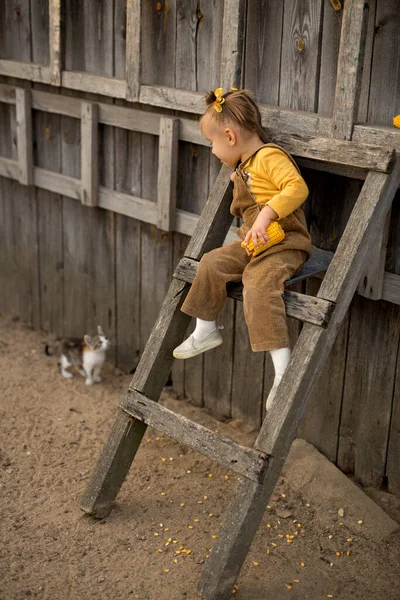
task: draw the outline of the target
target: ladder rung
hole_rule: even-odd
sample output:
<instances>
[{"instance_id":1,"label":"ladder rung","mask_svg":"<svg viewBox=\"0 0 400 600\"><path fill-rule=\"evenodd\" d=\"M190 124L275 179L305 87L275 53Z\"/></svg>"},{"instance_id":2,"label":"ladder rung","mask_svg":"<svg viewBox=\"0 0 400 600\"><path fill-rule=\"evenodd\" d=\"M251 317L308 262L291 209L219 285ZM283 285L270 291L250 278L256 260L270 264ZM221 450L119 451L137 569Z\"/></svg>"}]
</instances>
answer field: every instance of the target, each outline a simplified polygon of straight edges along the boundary
<instances>
[{"instance_id":1,"label":"ladder rung","mask_svg":"<svg viewBox=\"0 0 400 600\"><path fill-rule=\"evenodd\" d=\"M287 315L302 321L311 323L325 328L329 322L335 303L316 297L310 296L296 292L285 290L284 297ZM198 264L196 260L184 257L179 263L174 273L175 278L191 284L193 281L197 272ZM227 287L229 297L242 301L242 283L230 283ZM325 269L320 268L319 273ZM293 283L292 279L287 283Z\"/></svg>"},{"instance_id":2,"label":"ladder rung","mask_svg":"<svg viewBox=\"0 0 400 600\"><path fill-rule=\"evenodd\" d=\"M267 467L267 455L260 451L245 447L224 436L219 435L181 415L177 414L134 390L129 390L120 406L126 413L202 454L222 464L241 475L256 482L260 482Z\"/></svg>"}]
</instances>

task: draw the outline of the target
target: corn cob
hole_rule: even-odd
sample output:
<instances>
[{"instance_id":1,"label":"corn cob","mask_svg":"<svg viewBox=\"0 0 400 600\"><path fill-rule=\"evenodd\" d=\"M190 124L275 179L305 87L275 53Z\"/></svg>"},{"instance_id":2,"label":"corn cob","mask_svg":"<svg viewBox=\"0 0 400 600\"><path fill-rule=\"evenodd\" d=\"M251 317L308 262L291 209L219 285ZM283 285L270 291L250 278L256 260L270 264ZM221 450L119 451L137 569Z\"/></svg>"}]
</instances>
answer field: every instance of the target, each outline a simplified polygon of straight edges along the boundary
<instances>
[{"instance_id":1,"label":"corn cob","mask_svg":"<svg viewBox=\"0 0 400 600\"><path fill-rule=\"evenodd\" d=\"M276 221L272 221L268 227L266 228L266 232L269 239L266 245L265 245L258 241L258 247L255 247L252 239L249 240L248 245L243 241L241 244L243 248L247 249L248 251L252 252L252 256L254 257L263 252L267 249L279 243L285 238L285 234L280 224Z\"/></svg>"}]
</instances>

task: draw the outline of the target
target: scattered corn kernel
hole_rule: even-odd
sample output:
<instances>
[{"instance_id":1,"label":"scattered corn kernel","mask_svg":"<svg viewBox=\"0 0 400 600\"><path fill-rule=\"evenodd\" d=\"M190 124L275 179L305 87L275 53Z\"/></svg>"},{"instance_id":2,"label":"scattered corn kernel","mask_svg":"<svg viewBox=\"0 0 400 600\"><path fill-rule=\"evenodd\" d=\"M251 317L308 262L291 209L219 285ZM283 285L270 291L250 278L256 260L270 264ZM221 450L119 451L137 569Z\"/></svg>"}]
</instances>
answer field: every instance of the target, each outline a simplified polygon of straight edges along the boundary
<instances>
[{"instance_id":1,"label":"scattered corn kernel","mask_svg":"<svg viewBox=\"0 0 400 600\"><path fill-rule=\"evenodd\" d=\"M179 551L178 549L175 553L176 555L180 555L181 553L180 549Z\"/></svg>"},{"instance_id":2,"label":"scattered corn kernel","mask_svg":"<svg viewBox=\"0 0 400 600\"><path fill-rule=\"evenodd\" d=\"M209 478L212 478L213 476L212 472L211 474L210 472L208 475Z\"/></svg>"},{"instance_id":3,"label":"scattered corn kernel","mask_svg":"<svg viewBox=\"0 0 400 600\"><path fill-rule=\"evenodd\" d=\"M358 524L363 524L363 520L358 520Z\"/></svg>"},{"instance_id":4,"label":"scattered corn kernel","mask_svg":"<svg viewBox=\"0 0 400 600\"><path fill-rule=\"evenodd\" d=\"M271 528L271 526L269 522L267 525L266 523L266 527L268 528Z\"/></svg>"},{"instance_id":5,"label":"scattered corn kernel","mask_svg":"<svg viewBox=\"0 0 400 600\"><path fill-rule=\"evenodd\" d=\"M299 535L297 531L295 531L293 535L297 537Z\"/></svg>"},{"instance_id":6,"label":"scattered corn kernel","mask_svg":"<svg viewBox=\"0 0 400 600\"><path fill-rule=\"evenodd\" d=\"M257 562L253 562L254 567L255 566L259 566L259 563Z\"/></svg>"},{"instance_id":7,"label":"scattered corn kernel","mask_svg":"<svg viewBox=\"0 0 400 600\"><path fill-rule=\"evenodd\" d=\"M300 565L301 567L305 567L305 563L303 562L301 562Z\"/></svg>"},{"instance_id":8,"label":"scattered corn kernel","mask_svg":"<svg viewBox=\"0 0 400 600\"><path fill-rule=\"evenodd\" d=\"M160 553L162 553L164 551L160 548L158 548L157 552Z\"/></svg>"},{"instance_id":9,"label":"scattered corn kernel","mask_svg":"<svg viewBox=\"0 0 400 600\"><path fill-rule=\"evenodd\" d=\"M149 443L151 442L151 439L146 439L146 442Z\"/></svg>"},{"instance_id":10,"label":"scattered corn kernel","mask_svg":"<svg viewBox=\"0 0 400 600\"><path fill-rule=\"evenodd\" d=\"M353 541L353 539L351 538L347 538L347 542L352 543Z\"/></svg>"},{"instance_id":11,"label":"scattered corn kernel","mask_svg":"<svg viewBox=\"0 0 400 600\"><path fill-rule=\"evenodd\" d=\"M340 557L338 556L341 556L341 552L340 551L336 551L335 555L336 553L336 556Z\"/></svg>"},{"instance_id":12,"label":"scattered corn kernel","mask_svg":"<svg viewBox=\"0 0 400 600\"><path fill-rule=\"evenodd\" d=\"M239 590L239 586L237 584L233 584L235 585L233 586L235 590Z\"/></svg>"},{"instance_id":13,"label":"scattered corn kernel","mask_svg":"<svg viewBox=\"0 0 400 600\"><path fill-rule=\"evenodd\" d=\"M343 522L338 522L338 526L343 526Z\"/></svg>"},{"instance_id":14,"label":"scattered corn kernel","mask_svg":"<svg viewBox=\"0 0 400 600\"><path fill-rule=\"evenodd\" d=\"M283 492L281 495L282 498L285 498L286 496Z\"/></svg>"},{"instance_id":15,"label":"scattered corn kernel","mask_svg":"<svg viewBox=\"0 0 400 600\"><path fill-rule=\"evenodd\" d=\"M185 505L185 503L181 503L180 506L180 507L184 507Z\"/></svg>"},{"instance_id":16,"label":"scattered corn kernel","mask_svg":"<svg viewBox=\"0 0 400 600\"><path fill-rule=\"evenodd\" d=\"M193 522L198 523L199 521L199 519L197 518L193 520L195 521Z\"/></svg>"},{"instance_id":17,"label":"scattered corn kernel","mask_svg":"<svg viewBox=\"0 0 400 600\"><path fill-rule=\"evenodd\" d=\"M268 505L267 504L266 509L270 510L268 509L271 509L271 507L272 506Z\"/></svg>"},{"instance_id":18,"label":"scattered corn kernel","mask_svg":"<svg viewBox=\"0 0 400 600\"><path fill-rule=\"evenodd\" d=\"M276 543L272 543L271 544L273 547L277 547L277 544Z\"/></svg>"},{"instance_id":19,"label":"scattered corn kernel","mask_svg":"<svg viewBox=\"0 0 400 600\"><path fill-rule=\"evenodd\" d=\"M168 538L167 542L168 541L170 544L172 542L172 538Z\"/></svg>"},{"instance_id":20,"label":"scattered corn kernel","mask_svg":"<svg viewBox=\"0 0 400 600\"><path fill-rule=\"evenodd\" d=\"M207 500L208 498L209 497L205 495L204 497L203 495L203 500Z\"/></svg>"},{"instance_id":21,"label":"scattered corn kernel","mask_svg":"<svg viewBox=\"0 0 400 600\"><path fill-rule=\"evenodd\" d=\"M212 535L212 537L211 535L212 539L216 539L219 537L216 535Z\"/></svg>"},{"instance_id":22,"label":"scattered corn kernel","mask_svg":"<svg viewBox=\"0 0 400 600\"><path fill-rule=\"evenodd\" d=\"M153 534L156 538L159 534L157 532L154 532Z\"/></svg>"},{"instance_id":23,"label":"scattered corn kernel","mask_svg":"<svg viewBox=\"0 0 400 600\"><path fill-rule=\"evenodd\" d=\"M198 500L197 503L199 504L203 504L203 501L202 500Z\"/></svg>"},{"instance_id":24,"label":"scattered corn kernel","mask_svg":"<svg viewBox=\"0 0 400 600\"><path fill-rule=\"evenodd\" d=\"M208 553L206 556L205 554L205 558L208 559L209 557Z\"/></svg>"},{"instance_id":25,"label":"scattered corn kernel","mask_svg":"<svg viewBox=\"0 0 400 600\"><path fill-rule=\"evenodd\" d=\"M297 525L297 528L301 528L302 526L299 522Z\"/></svg>"},{"instance_id":26,"label":"scattered corn kernel","mask_svg":"<svg viewBox=\"0 0 400 600\"><path fill-rule=\"evenodd\" d=\"M287 539L287 543L293 543L293 540L291 539Z\"/></svg>"},{"instance_id":27,"label":"scattered corn kernel","mask_svg":"<svg viewBox=\"0 0 400 600\"><path fill-rule=\"evenodd\" d=\"M227 482L230 478L228 475L225 475L225 479Z\"/></svg>"},{"instance_id":28,"label":"scattered corn kernel","mask_svg":"<svg viewBox=\"0 0 400 600\"><path fill-rule=\"evenodd\" d=\"M235 595L236 594L236 590L234 588L231 593L233 594L231 595Z\"/></svg>"},{"instance_id":29,"label":"scattered corn kernel","mask_svg":"<svg viewBox=\"0 0 400 600\"><path fill-rule=\"evenodd\" d=\"M164 573L168 573L169 571L169 569L164 569Z\"/></svg>"},{"instance_id":30,"label":"scattered corn kernel","mask_svg":"<svg viewBox=\"0 0 400 600\"><path fill-rule=\"evenodd\" d=\"M284 535L283 534L279 534L279 536L278 537L282 539L283 537L284 539Z\"/></svg>"},{"instance_id":31,"label":"scattered corn kernel","mask_svg":"<svg viewBox=\"0 0 400 600\"><path fill-rule=\"evenodd\" d=\"M293 580L294 583L298 583L301 581L298 579Z\"/></svg>"},{"instance_id":32,"label":"scattered corn kernel","mask_svg":"<svg viewBox=\"0 0 400 600\"><path fill-rule=\"evenodd\" d=\"M191 554L191 550L185 550L185 554L188 555L190 555Z\"/></svg>"},{"instance_id":33,"label":"scattered corn kernel","mask_svg":"<svg viewBox=\"0 0 400 600\"><path fill-rule=\"evenodd\" d=\"M158 442L160 439L160 437L158 436L155 438Z\"/></svg>"},{"instance_id":34,"label":"scattered corn kernel","mask_svg":"<svg viewBox=\"0 0 400 600\"><path fill-rule=\"evenodd\" d=\"M268 555L270 555L270 550L267 550L266 553Z\"/></svg>"},{"instance_id":35,"label":"scattered corn kernel","mask_svg":"<svg viewBox=\"0 0 400 600\"><path fill-rule=\"evenodd\" d=\"M165 547L168 547L170 544L171 543L167 541L165 544Z\"/></svg>"},{"instance_id":36,"label":"scattered corn kernel","mask_svg":"<svg viewBox=\"0 0 400 600\"><path fill-rule=\"evenodd\" d=\"M212 517L214 516L214 513L208 513L210 514L207 516Z\"/></svg>"},{"instance_id":37,"label":"scattered corn kernel","mask_svg":"<svg viewBox=\"0 0 400 600\"><path fill-rule=\"evenodd\" d=\"M173 545L174 544L177 544L179 542L176 540L172 540Z\"/></svg>"},{"instance_id":38,"label":"scattered corn kernel","mask_svg":"<svg viewBox=\"0 0 400 600\"><path fill-rule=\"evenodd\" d=\"M330 594L326 594L328 595L325 597L329 598L333 598L334 597Z\"/></svg>"},{"instance_id":39,"label":"scattered corn kernel","mask_svg":"<svg viewBox=\"0 0 400 600\"><path fill-rule=\"evenodd\" d=\"M166 462L168 460L164 457L161 458L162 462Z\"/></svg>"},{"instance_id":40,"label":"scattered corn kernel","mask_svg":"<svg viewBox=\"0 0 400 600\"><path fill-rule=\"evenodd\" d=\"M162 492L161 495L162 496L166 496L166 492Z\"/></svg>"},{"instance_id":41,"label":"scattered corn kernel","mask_svg":"<svg viewBox=\"0 0 400 600\"><path fill-rule=\"evenodd\" d=\"M186 526L190 529L191 529L194 527L191 525Z\"/></svg>"},{"instance_id":42,"label":"scattered corn kernel","mask_svg":"<svg viewBox=\"0 0 400 600\"><path fill-rule=\"evenodd\" d=\"M311 506L308 502L306 505L306 507L310 507Z\"/></svg>"},{"instance_id":43,"label":"scattered corn kernel","mask_svg":"<svg viewBox=\"0 0 400 600\"><path fill-rule=\"evenodd\" d=\"M333 535L329 535L328 538L331 539L333 538Z\"/></svg>"},{"instance_id":44,"label":"scattered corn kernel","mask_svg":"<svg viewBox=\"0 0 400 600\"><path fill-rule=\"evenodd\" d=\"M184 546L180 545L179 548L179 550L183 550L184 548Z\"/></svg>"},{"instance_id":45,"label":"scattered corn kernel","mask_svg":"<svg viewBox=\"0 0 400 600\"><path fill-rule=\"evenodd\" d=\"M170 528L167 527L165 528L164 529L165 532L170 531Z\"/></svg>"},{"instance_id":46,"label":"scattered corn kernel","mask_svg":"<svg viewBox=\"0 0 400 600\"><path fill-rule=\"evenodd\" d=\"M186 473L189 474L191 473L191 470L187 470Z\"/></svg>"},{"instance_id":47,"label":"scattered corn kernel","mask_svg":"<svg viewBox=\"0 0 400 600\"><path fill-rule=\"evenodd\" d=\"M290 590L291 590L293 586L290 584L285 584L287 589Z\"/></svg>"},{"instance_id":48,"label":"scattered corn kernel","mask_svg":"<svg viewBox=\"0 0 400 600\"><path fill-rule=\"evenodd\" d=\"M334 565L334 564L332 561L330 564L330 567L333 567Z\"/></svg>"},{"instance_id":49,"label":"scattered corn kernel","mask_svg":"<svg viewBox=\"0 0 400 600\"><path fill-rule=\"evenodd\" d=\"M351 555L351 552L350 551L346 551L346 555L349 556Z\"/></svg>"},{"instance_id":50,"label":"scattered corn kernel","mask_svg":"<svg viewBox=\"0 0 400 600\"><path fill-rule=\"evenodd\" d=\"M174 558L176 559L173 559L173 561L176 565L178 563L178 559Z\"/></svg>"}]
</instances>

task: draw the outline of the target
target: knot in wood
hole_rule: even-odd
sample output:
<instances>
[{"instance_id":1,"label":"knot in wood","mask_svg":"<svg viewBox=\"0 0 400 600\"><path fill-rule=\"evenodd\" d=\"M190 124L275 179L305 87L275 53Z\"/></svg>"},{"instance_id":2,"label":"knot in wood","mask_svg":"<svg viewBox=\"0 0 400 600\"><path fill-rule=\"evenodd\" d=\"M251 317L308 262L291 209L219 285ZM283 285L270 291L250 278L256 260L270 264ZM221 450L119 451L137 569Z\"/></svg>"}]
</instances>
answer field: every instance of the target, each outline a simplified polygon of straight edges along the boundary
<instances>
[{"instance_id":1,"label":"knot in wood","mask_svg":"<svg viewBox=\"0 0 400 600\"><path fill-rule=\"evenodd\" d=\"M297 48L300 53L302 52L305 46L305 44L304 39L300 37L297 41Z\"/></svg>"}]
</instances>

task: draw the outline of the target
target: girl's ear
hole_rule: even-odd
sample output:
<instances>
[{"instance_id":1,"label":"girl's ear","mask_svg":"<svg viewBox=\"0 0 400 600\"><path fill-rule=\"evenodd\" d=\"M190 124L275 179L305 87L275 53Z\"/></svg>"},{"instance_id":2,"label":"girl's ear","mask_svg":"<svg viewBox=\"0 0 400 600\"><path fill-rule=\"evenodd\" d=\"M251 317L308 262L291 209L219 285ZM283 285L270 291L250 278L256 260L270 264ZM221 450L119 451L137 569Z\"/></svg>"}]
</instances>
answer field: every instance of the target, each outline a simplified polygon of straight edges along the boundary
<instances>
[{"instance_id":1,"label":"girl's ear","mask_svg":"<svg viewBox=\"0 0 400 600\"><path fill-rule=\"evenodd\" d=\"M237 138L236 134L232 129L228 128L225 129L225 134L227 138L229 145L233 145L236 144L237 140Z\"/></svg>"}]
</instances>

